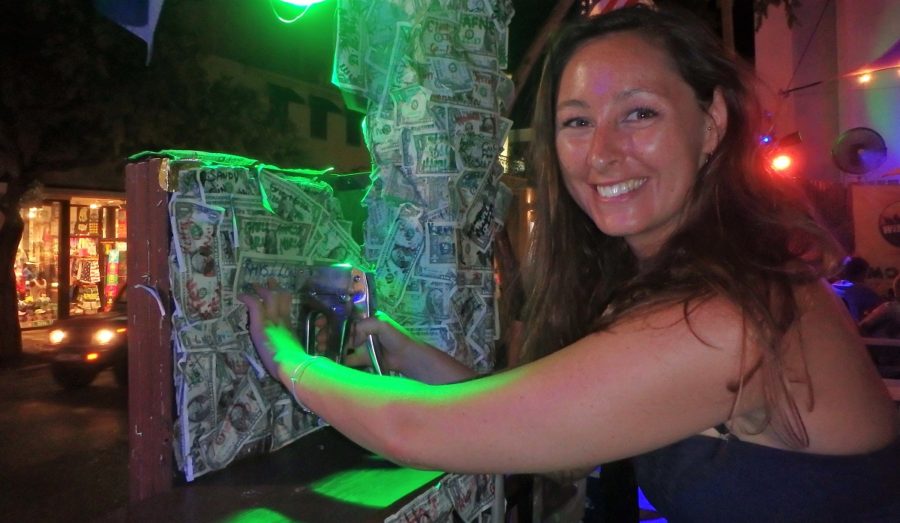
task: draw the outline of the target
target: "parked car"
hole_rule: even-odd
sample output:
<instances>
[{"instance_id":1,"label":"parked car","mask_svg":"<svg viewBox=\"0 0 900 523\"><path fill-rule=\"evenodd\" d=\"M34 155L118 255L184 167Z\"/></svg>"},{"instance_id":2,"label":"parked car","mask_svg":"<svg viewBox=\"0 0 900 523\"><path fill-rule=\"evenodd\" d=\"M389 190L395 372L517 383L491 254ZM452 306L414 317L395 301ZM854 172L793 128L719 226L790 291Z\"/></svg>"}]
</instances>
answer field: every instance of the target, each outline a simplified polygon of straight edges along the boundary
<instances>
[{"instance_id":1,"label":"parked car","mask_svg":"<svg viewBox=\"0 0 900 523\"><path fill-rule=\"evenodd\" d=\"M50 330L49 337L50 347L52 352L50 368L54 379L58 384L68 389L85 387L91 384L103 369L112 368L117 384L123 387L127 385L127 317L126 313L127 299L125 287L121 288L109 311L94 315L73 317L57 321Z\"/></svg>"}]
</instances>

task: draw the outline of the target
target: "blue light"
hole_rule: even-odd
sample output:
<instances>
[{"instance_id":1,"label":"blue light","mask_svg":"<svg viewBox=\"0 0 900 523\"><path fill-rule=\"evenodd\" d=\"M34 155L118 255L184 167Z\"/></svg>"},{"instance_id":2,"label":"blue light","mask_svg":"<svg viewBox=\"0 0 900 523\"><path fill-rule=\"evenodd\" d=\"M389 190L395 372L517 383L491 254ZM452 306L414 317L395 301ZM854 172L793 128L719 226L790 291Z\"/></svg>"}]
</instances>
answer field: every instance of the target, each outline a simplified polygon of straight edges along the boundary
<instances>
[{"instance_id":1,"label":"blue light","mask_svg":"<svg viewBox=\"0 0 900 523\"><path fill-rule=\"evenodd\" d=\"M764 145L770 144L773 140L772 136L768 134L764 135L762 135L760 139L760 143Z\"/></svg>"}]
</instances>

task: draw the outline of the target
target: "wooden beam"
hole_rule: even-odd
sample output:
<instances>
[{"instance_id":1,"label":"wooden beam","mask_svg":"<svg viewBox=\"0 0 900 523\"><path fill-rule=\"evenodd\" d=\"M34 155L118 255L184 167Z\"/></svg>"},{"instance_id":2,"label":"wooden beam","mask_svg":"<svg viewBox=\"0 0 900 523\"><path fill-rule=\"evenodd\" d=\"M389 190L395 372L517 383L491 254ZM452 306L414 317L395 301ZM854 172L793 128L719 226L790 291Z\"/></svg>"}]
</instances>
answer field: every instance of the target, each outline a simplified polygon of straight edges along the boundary
<instances>
[{"instance_id":1,"label":"wooden beam","mask_svg":"<svg viewBox=\"0 0 900 523\"><path fill-rule=\"evenodd\" d=\"M148 161L128 165L126 169L127 224L128 334L129 398L128 402L129 464L129 481L130 501L135 502L172 490L174 473L173 458L173 397L170 289L167 257L169 248L168 193L161 187L159 173L167 165L166 160L155 158ZM160 301L150 292L136 284L152 289L158 294Z\"/></svg>"}]
</instances>

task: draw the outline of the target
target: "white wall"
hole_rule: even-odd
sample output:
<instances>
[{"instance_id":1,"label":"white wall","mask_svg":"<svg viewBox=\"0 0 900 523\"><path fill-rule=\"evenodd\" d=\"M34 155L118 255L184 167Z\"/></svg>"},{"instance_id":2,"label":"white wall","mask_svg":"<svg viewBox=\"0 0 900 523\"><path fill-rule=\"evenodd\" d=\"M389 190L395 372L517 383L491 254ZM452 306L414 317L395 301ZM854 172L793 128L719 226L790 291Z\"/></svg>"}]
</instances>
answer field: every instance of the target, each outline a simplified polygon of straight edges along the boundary
<instances>
[{"instance_id":1,"label":"white wall","mask_svg":"<svg viewBox=\"0 0 900 523\"><path fill-rule=\"evenodd\" d=\"M782 8L769 8L769 15L756 35L756 70L767 89L764 98L765 108L773 113L776 135L784 135L799 130L803 139L800 172L807 177L820 180L873 182L900 180L900 76L896 69L877 73L873 82L864 86L844 75L879 57L900 37L900 0L804 0L796 11L801 23L789 31ZM870 127L882 135L888 147L888 159L876 170L860 178L844 175L831 160L831 147L842 131L859 126ZM821 84L797 90L785 96L779 92L816 82Z\"/></svg>"}]
</instances>

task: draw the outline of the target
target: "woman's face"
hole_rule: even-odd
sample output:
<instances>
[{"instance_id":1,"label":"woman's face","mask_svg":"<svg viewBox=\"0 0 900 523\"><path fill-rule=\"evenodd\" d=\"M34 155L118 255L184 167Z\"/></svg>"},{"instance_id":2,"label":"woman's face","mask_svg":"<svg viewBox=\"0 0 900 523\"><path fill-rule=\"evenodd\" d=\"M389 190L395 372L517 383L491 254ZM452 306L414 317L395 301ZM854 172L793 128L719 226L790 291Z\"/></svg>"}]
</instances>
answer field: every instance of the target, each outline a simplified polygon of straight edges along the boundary
<instances>
[{"instance_id":1,"label":"woman's face","mask_svg":"<svg viewBox=\"0 0 900 523\"><path fill-rule=\"evenodd\" d=\"M573 54L561 77L556 109L556 147L564 182L571 196L603 233L624 238L639 259L653 255L677 227L685 209L688 194L707 155L713 151L725 126L726 108L718 90L708 111L702 109L692 89L681 77L664 51L635 33L624 32L609 35L586 43Z\"/></svg>"}]
</instances>

